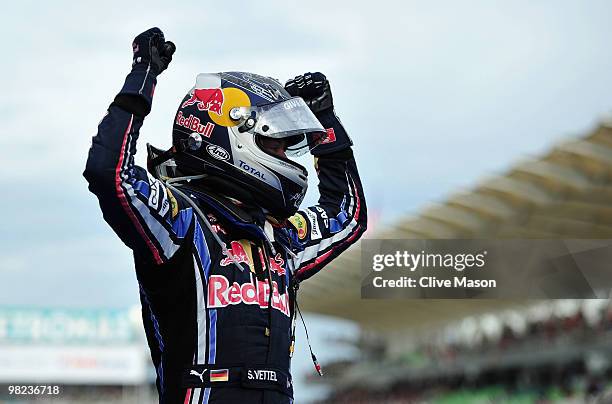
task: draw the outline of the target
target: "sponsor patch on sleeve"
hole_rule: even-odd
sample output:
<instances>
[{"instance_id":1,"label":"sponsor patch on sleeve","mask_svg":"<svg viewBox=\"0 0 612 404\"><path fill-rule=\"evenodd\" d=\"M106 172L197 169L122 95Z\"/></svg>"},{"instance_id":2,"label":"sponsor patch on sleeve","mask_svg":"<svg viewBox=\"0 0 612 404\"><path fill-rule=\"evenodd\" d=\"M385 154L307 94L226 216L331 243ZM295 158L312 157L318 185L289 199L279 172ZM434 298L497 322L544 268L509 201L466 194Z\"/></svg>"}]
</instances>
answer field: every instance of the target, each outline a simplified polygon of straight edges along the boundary
<instances>
[{"instance_id":1,"label":"sponsor patch on sleeve","mask_svg":"<svg viewBox=\"0 0 612 404\"><path fill-rule=\"evenodd\" d=\"M149 207L156 211L159 211L160 201L163 197L160 193L160 185L159 181L158 181L153 178L149 176L149 192L148 203Z\"/></svg>"},{"instance_id":2,"label":"sponsor patch on sleeve","mask_svg":"<svg viewBox=\"0 0 612 404\"><path fill-rule=\"evenodd\" d=\"M325 138L321 143L322 144L327 144L332 143L336 141L336 137L335 132L333 128L327 128L326 131L327 136Z\"/></svg>"},{"instance_id":3,"label":"sponsor patch on sleeve","mask_svg":"<svg viewBox=\"0 0 612 404\"><path fill-rule=\"evenodd\" d=\"M305 212L308 218L308 220L310 224L310 230L311 240L315 240L320 239L322 237L318 221L318 218L316 213L309 209L306 209Z\"/></svg>"},{"instance_id":4,"label":"sponsor patch on sleeve","mask_svg":"<svg viewBox=\"0 0 612 404\"><path fill-rule=\"evenodd\" d=\"M298 238L301 240L305 239L307 235L307 232L308 228L306 220L303 215L299 214L301 213L296 213L296 214L290 217L289 220L293 225L296 229L298 234Z\"/></svg>"},{"instance_id":5,"label":"sponsor patch on sleeve","mask_svg":"<svg viewBox=\"0 0 612 404\"><path fill-rule=\"evenodd\" d=\"M174 219L178 213L178 204L176 199L169 188L166 189L166 190L169 202L170 200L171 214L173 219Z\"/></svg>"}]
</instances>

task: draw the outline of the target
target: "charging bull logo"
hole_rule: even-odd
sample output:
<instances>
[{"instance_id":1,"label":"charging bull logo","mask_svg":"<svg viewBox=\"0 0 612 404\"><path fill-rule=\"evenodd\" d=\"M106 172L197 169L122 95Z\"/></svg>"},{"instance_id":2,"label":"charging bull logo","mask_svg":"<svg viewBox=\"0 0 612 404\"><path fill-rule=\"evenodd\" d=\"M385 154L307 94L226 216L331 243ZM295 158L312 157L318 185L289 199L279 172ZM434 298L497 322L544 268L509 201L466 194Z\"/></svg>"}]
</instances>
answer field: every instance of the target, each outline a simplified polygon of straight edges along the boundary
<instances>
[{"instance_id":1,"label":"charging bull logo","mask_svg":"<svg viewBox=\"0 0 612 404\"><path fill-rule=\"evenodd\" d=\"M268 266L271 272L276 272L280 276L287 274L284 268L285 262L282 258L280 253L277 253L275 257L269 257ZM265 260L263 252L260 247L259 251L261 266L265 268Z\"/></svg>"},{"instance_id":2,"label":"charging bull logo","mask_svg":"<svg viewBox=\"0 0 612 404\"><path fill-rule=\"evenodd\" d=\"M227 255L221 260L220 265L223 266L227 266L233 263L239 264L244 263L248 265L254 273L254 269L252 261L252 254L249 241L243 240L239 241L231 241L230 245L228 249L229 256ZM268 266L271 272L276 272L279 276L283 276L287 273L284 267L285 263L280 253L278 253L273 257L269 257ZM265 261L262 249L258 247L260 260L262 267L265 267Z\"/></svg>"},{"instance_id":3,"label":"charging bull logo","mask_svg":"<svg viewBox=\"0 0 612 404\"><path fill-rule=\"evenodd\" d=\"M220 116L222 115L222 109L224 101L224 95L222 89L216 88L211 89L195 89L190 94L190 98L181 105L181 108L196 104L198 110L212 112Z\"/></svg>"},{"instance_id":4,"label":"charging bull logo","mask_svg":"<svg viewBox=\"0 0 612 404\"><path fill-rule=\"evenodd\" d=\"M242 239L241 241L231 241L230 245L228 249L229 256L224 252L227 256L221 260L220 266L227 266L233 263L239 264L244 263L248 264L251 268L251 261L250 256L246 250L248 249L250 253L250 244L245 240L243 245Z\"/></svg>"},{"instance_id":5,"label":"charging bull logo","mask_svg":"<svg viewBox=\"0 0 612 404\"><path fill-rule=\"evenodd\" d=\"M276 272L278 275L282 276L286 274L284 267L285 262L284 261L281 257L281 253L277 253L275 257L274 258L270 257L269 260L269 265L270 269L272 272Z\"/></svg>"},{"instance_id":6,"label":"charging bull logo","mask_svg":"<svg viewBox=\"0 0 612 404\"><path fill-rule=\"evenodd\" d=\"M228 279L222 275L211 275L208 284L208 308L221 308L242 303L252 305L258 305L262 308L268 308L270 296L270 286L268 280L260 281L250 274L250 282L240 284L237 282L230 283ZM282 295L279 291L277 282L272 281L272 298L271 302L272 308L277 309L288 317L290 317L289 308L289 298L286 288Z\"/></svg>"}]
</instances>

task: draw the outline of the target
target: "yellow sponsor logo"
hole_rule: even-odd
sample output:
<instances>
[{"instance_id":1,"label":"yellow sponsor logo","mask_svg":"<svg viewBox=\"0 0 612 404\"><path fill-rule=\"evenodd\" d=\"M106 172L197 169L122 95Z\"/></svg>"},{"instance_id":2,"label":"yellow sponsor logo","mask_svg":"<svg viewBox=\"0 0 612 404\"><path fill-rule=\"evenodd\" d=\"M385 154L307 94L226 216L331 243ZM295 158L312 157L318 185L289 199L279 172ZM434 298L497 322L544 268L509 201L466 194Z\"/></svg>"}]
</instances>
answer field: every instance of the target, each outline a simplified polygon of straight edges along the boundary
<instances>
[{"instance_id":1,"label":"yellow sponsor logo","mask_svg":"<svg viewBox=\"0 0 612 404\"><path fill-rule=\"evenodd\" d=\"M297 213L289 218L289 220L293 225L296 229L298 233L298 239L302 239L306 238L307 232L307 222L305 218L301 214Z\"/></svg>"},{"instance_id":2,"label":"yellow sponsor logo","mask_svg":"<svg viewBox=\"0 0 612 404\"><path fill-rule=\"evenodd\" d=\"M247 94L243 91L237 88L226 88L222 89L224 100L220 109L220 113L208 111L210 119L216 124L221 126L228 127L236 126L237 122L231 119L229 115L230 110L236 107L250 107L251 103Z\"/></svg>"},{"instance_id":3,"label":"yellow sponsor logo","mask_svg":"<svg viewBox=\"0 0 612 404\"><path fill-rule=\"evenodd\" d=\"M176 199L172 193L170 189L167 188L166 190L167 192L169 202L170 200L172 218L174 219L178 213L178 204Z\"/></svg>"}]
</instances>

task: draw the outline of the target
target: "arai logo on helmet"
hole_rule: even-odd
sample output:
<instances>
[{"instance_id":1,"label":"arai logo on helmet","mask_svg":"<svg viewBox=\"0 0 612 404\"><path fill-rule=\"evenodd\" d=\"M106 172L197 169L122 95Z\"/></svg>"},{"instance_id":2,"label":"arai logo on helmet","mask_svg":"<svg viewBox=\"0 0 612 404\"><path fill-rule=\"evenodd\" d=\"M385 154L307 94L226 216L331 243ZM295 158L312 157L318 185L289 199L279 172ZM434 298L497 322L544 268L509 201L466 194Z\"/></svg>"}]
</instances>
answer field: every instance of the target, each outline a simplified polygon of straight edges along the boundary
<instances>
[{"instance_id":1,"label":"arai logo on helmet","mask_svg":"<svg viewBox=\"0 0 612 404\"><path fill-rule=\"evenodd\" d=\"M207 152L214 158L218 160L227 161L230 157L229 153L225 149L220 146L216 145L208 145L206 148Z\"/></svg>"}]
</instances>

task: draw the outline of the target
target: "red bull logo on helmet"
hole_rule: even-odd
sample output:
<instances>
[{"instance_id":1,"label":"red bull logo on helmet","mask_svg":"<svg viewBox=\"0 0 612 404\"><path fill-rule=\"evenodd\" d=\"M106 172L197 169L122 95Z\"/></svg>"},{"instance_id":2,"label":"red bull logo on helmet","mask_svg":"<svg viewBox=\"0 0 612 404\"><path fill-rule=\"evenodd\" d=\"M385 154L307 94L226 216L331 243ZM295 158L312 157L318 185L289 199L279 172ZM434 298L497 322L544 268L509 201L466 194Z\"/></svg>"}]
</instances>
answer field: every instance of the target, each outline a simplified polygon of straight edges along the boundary
<instances>
[{"instance_id":1,"label":"red bull logo on helmet","mask_svg":"<svg viewBox=\"0 0 612 404\"><path fill-rule=\"evenodd\" d=\"M202 124L199 118L194 116L190 114L189 117L184 117L182 111L179 111L176 117L175 123L186 128L198 133L208 138L212 135L212 132L215 126L216 125L210 122L206 122L206 124Z\"/></svg>"},{"instance_id":2,"label":"red bull logo on helmet","mask_svg":"<svg viewBox=\"0 0 612 404\"><path fill-rule=\"evenodd\" d=\"M218 88L214 88L212 89L194 89L190 94L190 98L181 104L181 109L195 104L200 111L207 111L212 112L220 116L222 115L222 108L224 101L224 95L222 89Z\"/></svg>"},{"instance_id":3,"label":"red bull logo on helmet","mask_svg":"<svg viewBox=\"0 0 612 404\"><path fill-rule=\"evenodd\" d=\"M262 308L268 308L269 304L270 288L268 280L260 281L250 274L250 282L240 284L237 282L230 283L228 279L222 275L211 275L208 282L208 308L222 308L231 305L243 304L258 305ZM282 294L279 291L277 282L272 281L272 308L277 309L288 317L290 317L289 308L289 297L286 289Z\"/></svg>"}]
</instances>

